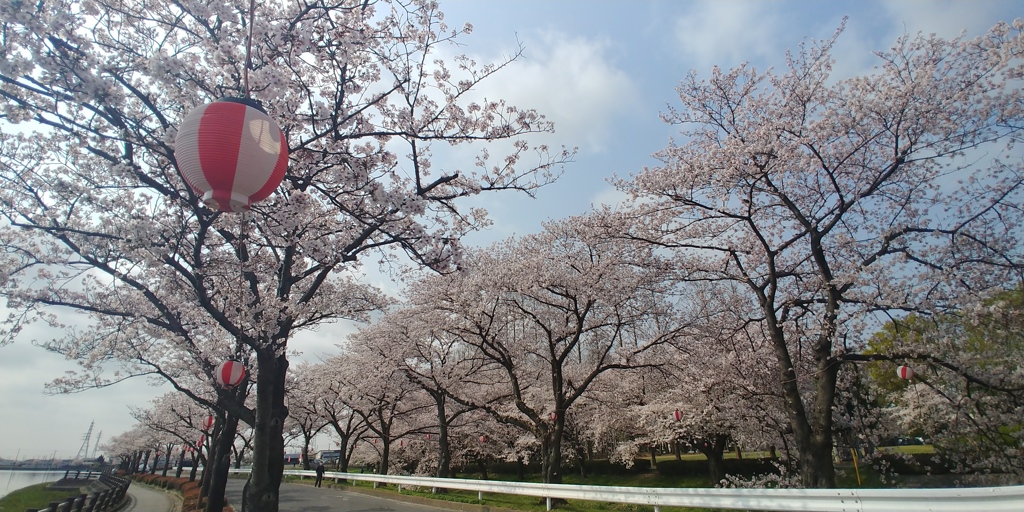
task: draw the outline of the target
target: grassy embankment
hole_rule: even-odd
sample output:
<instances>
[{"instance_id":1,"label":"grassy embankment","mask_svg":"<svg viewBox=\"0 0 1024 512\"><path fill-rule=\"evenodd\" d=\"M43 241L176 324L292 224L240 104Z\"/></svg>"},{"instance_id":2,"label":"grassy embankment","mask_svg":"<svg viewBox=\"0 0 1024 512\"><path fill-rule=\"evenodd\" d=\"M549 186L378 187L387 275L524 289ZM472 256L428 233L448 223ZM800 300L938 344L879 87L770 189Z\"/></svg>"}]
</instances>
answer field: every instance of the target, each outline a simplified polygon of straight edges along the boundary
<instances>
[{"instance_id":1,"label":"grassy embankment","mask_svg":"<svg viewBox=\"0 0 1024 512\"><path fill-rule=\"evenodd\" d=\"M80 490L63 490L55 491L47 489L54 482L47 482L34 485L19 489L14 491L0 499L0 512L23 512L29 508L45 508L53 501L63 502L67 497L76 497L80 495Z\"/></svg>"}]
</instances>

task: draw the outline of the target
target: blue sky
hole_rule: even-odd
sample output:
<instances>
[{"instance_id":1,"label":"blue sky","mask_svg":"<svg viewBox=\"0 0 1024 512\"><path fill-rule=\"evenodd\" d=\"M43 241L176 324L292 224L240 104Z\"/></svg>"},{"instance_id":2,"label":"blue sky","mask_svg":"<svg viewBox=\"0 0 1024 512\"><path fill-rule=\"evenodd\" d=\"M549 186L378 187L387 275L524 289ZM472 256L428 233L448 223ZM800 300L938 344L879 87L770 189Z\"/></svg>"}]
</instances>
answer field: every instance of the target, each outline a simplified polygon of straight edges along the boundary
<instances>
[{"instance_id":1,"label":"blue sky","mask_svg":"<svg viewBox=\"0 0 1024 512\"><path fill-rule=\"evenodd\" d=\"M871 69L873 50L888 48L900 34L922 32L951 37L963 31L977 36L998 21L1009 21L1024 14L1020 1L663 1L439 0L450 27L473 23L474 33L460 40L466 46L451 49L451 54L466 53L480 62L494 61L514 51L520 41L525 48L524 57L486 84L480 94L539 110L556 123L556 134L535 138L533 142L580 147L575 162L567 166L559 182L539 191L537 199L492 195L477 202L491 210L494 228L471 236L466 242L483 245L509 236L539 231L543 221L583 213L594 204L615 202L617 197L607 180L613 175L626 176L656 162L649 155L663 147L675 131L658 117L676 97L675 87L691 68L705 76L714 64L728 69L748 60L760 69L784 64L784 50L796 47L805 37L828 38L848 15L847 27L835 50L835 77L849 76ZM70 396L44 396L42 384L72 367L59 358L23 341L0 349L0 456L11 458L20 450L20 457L75 456L91 419L106 437L127 430L133 423L126 405L142 405L166 389L145 386L143 380ZM291 344L310 360L331 353L348 329L338 328L307 334ZM435 167L464 167L456 152L443 155Z\"/></svg>"}]
</instances>

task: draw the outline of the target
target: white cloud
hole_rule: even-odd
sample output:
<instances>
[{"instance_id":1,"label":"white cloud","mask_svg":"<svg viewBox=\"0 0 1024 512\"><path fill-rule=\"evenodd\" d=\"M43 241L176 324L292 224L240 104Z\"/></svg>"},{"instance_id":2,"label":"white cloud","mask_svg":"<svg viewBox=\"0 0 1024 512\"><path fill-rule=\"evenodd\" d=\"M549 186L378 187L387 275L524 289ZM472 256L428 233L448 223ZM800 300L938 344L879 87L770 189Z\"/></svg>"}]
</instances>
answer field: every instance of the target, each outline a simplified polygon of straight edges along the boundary
<instances>
[{"instance_id":1,"label":"white cloud","mask_svg":"<svg viewBox=\"0 0 1024 512\"><path fill-rule=\"evenodd\" d=\"M932 33L944 38L956 37L964 30L973 35L984 33L993 25L992 19L997 19L1005 6L995 2L948 0L889 0L881 3L887 17L893 19L889 36L890 42L905 33L912 35L920 32L926 35ZM1012 22L1008 19L1003 21Z\"/></svg>"},{"instance_id":2,"label":"white cloud","mask_svg":"<svg viewBox=\"0 0 1024 512\"><path fill-rule=\"evenodd\" d=\"M784 28L784 21L774 2L748 2L720 1L696 3L690 12L676 20L675 29L680 57L691 67L704 71L714 65L728 69L747 61L769 60L774 62L783 54L786 37L779 37Z\"/></svg>"},{"instance_id":3,"label":"white cloud","mask_svg":"<svg viewBox=\"0 0 1024 512\"><path fill-rule=\"evenodd\" d=\"M577 146L586 151L600 152L606 149L616 117L627 115L636 108L638 100L637 87L629 75L613 63L609 55L610 43L579 37L573 37L549 31L524 40L526 52L523 58L482 84L478 93L492 99L500 98L522 108L534 108L555 123L556 136L544 138L546 142ZM478 59L484 61L496 59Z\"/></svg>"},{"instance_id":4,"label":"white cloud","mask_svg":"<svg viewBox=\"0 0 1024 512\"><path fill-rule=\"evenodd\" d=\"M592 197L591 204L595 207L603 206L617 207L629 199L629 195L610 186L601 190Z\"/></svg>"}]
</instances>

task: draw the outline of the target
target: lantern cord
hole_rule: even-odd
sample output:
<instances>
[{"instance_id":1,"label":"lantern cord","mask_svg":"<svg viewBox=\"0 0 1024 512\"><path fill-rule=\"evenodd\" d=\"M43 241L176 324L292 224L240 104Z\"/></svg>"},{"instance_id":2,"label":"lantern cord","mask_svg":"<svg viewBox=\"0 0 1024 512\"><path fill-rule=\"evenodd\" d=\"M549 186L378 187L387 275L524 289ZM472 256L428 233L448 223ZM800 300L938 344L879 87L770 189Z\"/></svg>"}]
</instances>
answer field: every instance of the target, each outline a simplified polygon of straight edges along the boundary
<instances>
[{"instance_id":1,"label":"lantern cord","mask_svg":"<svg viewBox=\"0 0 1024 512\"><path fill-rule=\"evenodd\" d=\"M249 21L248 33L246 45L246 58L245 67L243 73L243 82L246 98L250 97L249 82L248 80L249 70L251 66L251 51L253 35L254 16L255 8L255 0L250 0Z\"/></svg>"},{"instance_id":2,"label":"lantern cord","mask_svg":"<svg viewBox=\"0 0 1024 512\"><path fill-rule=\"evenodd\" d=\"M242 342L242 335L241 330L242 322L241 320L244 313L246 303L244 299L245 295L244 263L243 256L245 253L243 249L245 242L245 217L247 212L243 211L238 214L239 221L238 226L238 245L237 250L239 265L238 283L239 317L238 333L236 337L235 352L240 361Z\"/></svg>"}]
</instances>

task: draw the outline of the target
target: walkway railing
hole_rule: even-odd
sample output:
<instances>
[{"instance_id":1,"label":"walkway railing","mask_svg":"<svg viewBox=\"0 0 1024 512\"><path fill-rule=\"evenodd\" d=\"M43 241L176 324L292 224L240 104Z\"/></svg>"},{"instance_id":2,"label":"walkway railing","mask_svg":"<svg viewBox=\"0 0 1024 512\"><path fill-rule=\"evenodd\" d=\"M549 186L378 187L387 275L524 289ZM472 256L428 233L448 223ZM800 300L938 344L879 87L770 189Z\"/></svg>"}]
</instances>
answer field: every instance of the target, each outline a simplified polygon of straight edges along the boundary
<instances>
[{"instance_id":1,"label":"walkway railing","mask_svg":"<svg viewBox=\"0 0 1024 512\"><path fill-rule=\"evenodd\" d=\"M68 498L62 502L51 502L48 508L40 509L27 509L26 512L109 512L120 509L125 499L128 488L131 482L129 479L107 473L98 476L98 480L105 485L106 489L88 494L81 494L77 497Z\"/></svg>"},{"instance_id":2,"label":"walkway railing","mask_svg":"<svg viewBox=\"0 0 1024 512\"><path fill-rule=\"evenodd\" d=\"M551 510L551 499L572 499L653 506L656 512L663 506L774 511L865 512L955 512L974 511L997 512L1021 512L1024 508L1024 486L926 489L736 489L714 488L657 488L533 483L386 475L326 472L325 479L374 482L397 485L400 492L403 486L477 491L479 500L483 500L483 493L511 494L547 498L547 509ZM315 471L286 470L285 475L315 478ZM230 473L247 474L249 469L232 469Z\"/></svg>"}]
</instances>

